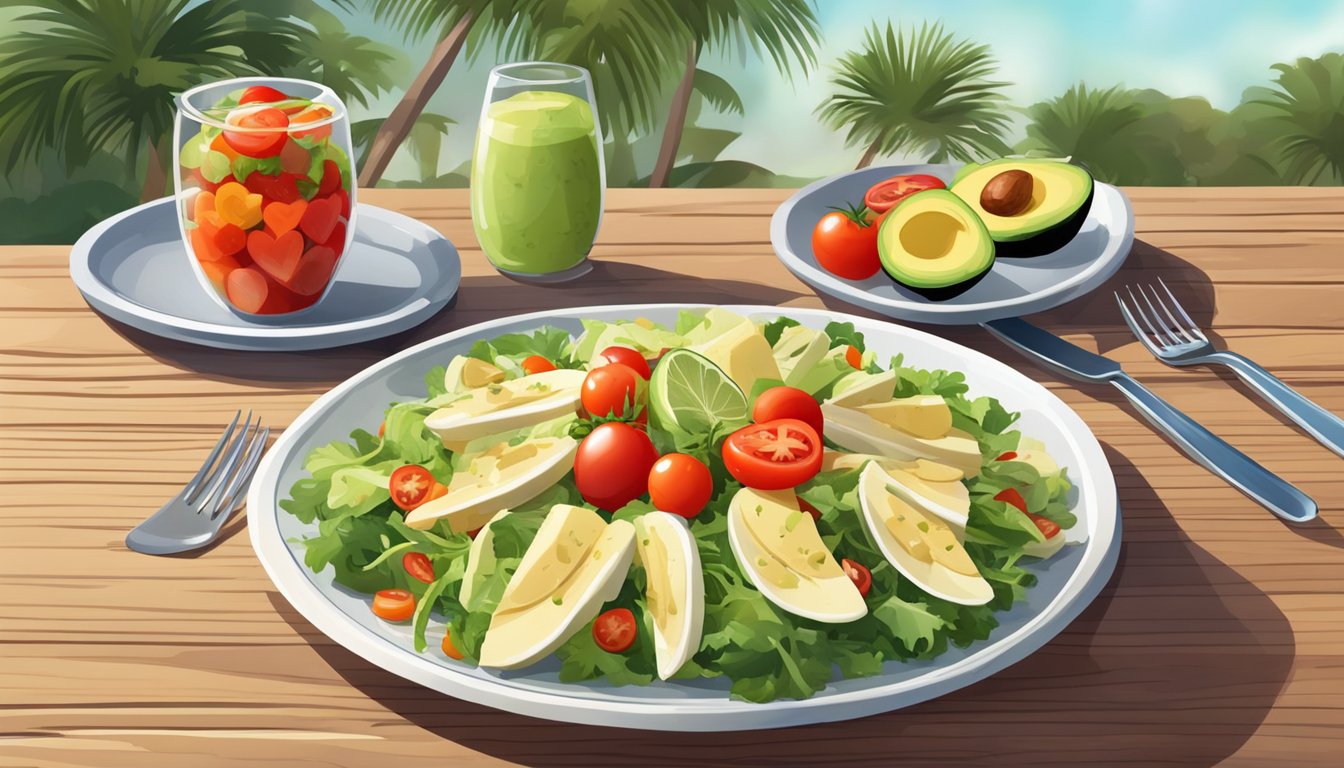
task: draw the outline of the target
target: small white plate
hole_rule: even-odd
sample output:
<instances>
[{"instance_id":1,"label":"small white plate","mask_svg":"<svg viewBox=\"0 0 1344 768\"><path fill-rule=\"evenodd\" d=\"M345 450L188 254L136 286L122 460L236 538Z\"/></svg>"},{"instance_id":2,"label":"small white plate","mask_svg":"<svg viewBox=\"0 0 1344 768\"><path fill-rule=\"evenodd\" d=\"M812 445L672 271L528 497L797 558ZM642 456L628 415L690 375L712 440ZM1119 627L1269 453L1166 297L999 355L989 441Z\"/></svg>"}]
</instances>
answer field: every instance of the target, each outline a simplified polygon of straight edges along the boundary
<instances>
[{"instance_id":1,"label":"small white plate","mask_svg":"<svg viewBox=\"0 0 1344 768\"><path fill-rule=\"evenodd\" d=\"M1100 286L1119 269L1131 249L1134 237L1134 214L1127 198L1116 187L1096 181L1090 210L1080 231L1067 245L1052 253L1030 258L997 258L990 272L967 291L949 300L933 301L903 287L881 272L867 280L853 281L837 277L819 266L811 248L811 234L816 223L835 206L861 204L866 190L874 184L897 174L925 173L950 181L958 167L944 164L869 168L821 180L801 189L778 208L771 222L771 242L780 260L796 276L820 292L893 318L932 324L972 324L1044 311L1072 300Z\"/></svg>"},{"instance_id":2,"label":"small white plate","mask_svg":"<svg viewBox=\"0 0 1344 768\"><path fill-rule=\"evenodd\" d=\"M182 241L171 196L133 208L97 224L80 238L71 251L69 273L90 306L112 319L159 336L218 348L264 351L290 351L326 348L368 341L412 328L436 314L455 295L462 274L456 248L437 231L407 216L360 203L355 235L334 276L335 283L321 302L291 322L251 320L227 310L199 284Z\"/></svg>"},{"instance_id":3,"label":"small white plate","mask_svg":"<svg viewBox=\"0 0 1344 768\"><path fill-rule=\"evenodd\" d=\"M727 680L675 680L644 686L614 687L604 681L565 683L558 680L559 661L553 656L531 667L507 672L490 671L450 660L435 649L419 655L412 649L410 627L377 620L369 609L369 596L335 585L331 567L317 574L305 566L302 539L316 534L317 523L304 524L278 506L295 482L306 475L303 462L313 448L346 437L353 428L375 426L389 402L425 396L424 372L468 351L475 341L550 325L574 334L582 331L581 320L649 319L672 325L684 304L576 308L504 318L465 328L406 349L349 378L315 401L279 437L260 464L247 498L248 528L254 550L278 591L317 629L358 656L393 673L451 696L526 715L585 724L673 731L720 731L783 727L847 719L893 710L940 696L990 676L1037 650L1062 630L1096 597L1111 575L1118 557L1121 524L1114 478L1099 442L1080 418L1054 394L1008 365L942 338L892 323L821 310L751 306L726 307L755 319L773 319L783 314L817 330L834 321L852 322L881 361L901 353L909 365L962 371L973 395L991 395L1022 416L1015 427L1044 442L1076 486L1068 501L1079 523L1066 534L1073 545L1047 561L1026 565L1039 580L1021 603L995 615L999 623L988 639L923 661L887 662L877 676L833 681L810 699L753 703L730 699ZM430 624L441 635L441 623Z\"/></svg>"}]
</instances>

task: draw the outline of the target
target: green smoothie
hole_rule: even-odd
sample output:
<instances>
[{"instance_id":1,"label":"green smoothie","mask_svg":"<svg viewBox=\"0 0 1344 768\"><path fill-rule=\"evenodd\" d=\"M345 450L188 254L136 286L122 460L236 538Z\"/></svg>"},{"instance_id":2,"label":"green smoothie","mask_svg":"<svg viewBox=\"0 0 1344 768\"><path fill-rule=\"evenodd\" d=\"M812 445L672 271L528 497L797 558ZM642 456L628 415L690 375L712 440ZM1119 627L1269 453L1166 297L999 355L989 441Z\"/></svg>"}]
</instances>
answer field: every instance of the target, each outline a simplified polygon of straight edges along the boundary
<instances>
[{"instance_id":1,"label":"green smoothie","mask_svg":"<svg viewBox=\"0 0 1344 768\"><path fill-rule=\"evenodd\" d=\"M563 271L583 261L594 241L602 212L603 186L593 111L586 100L565 93L546 91L524 91L489 105L478 132L471 174L471 208L474 231L486 255L498 268L510 272L539 274Z\"/></svg>"}]
</instances>

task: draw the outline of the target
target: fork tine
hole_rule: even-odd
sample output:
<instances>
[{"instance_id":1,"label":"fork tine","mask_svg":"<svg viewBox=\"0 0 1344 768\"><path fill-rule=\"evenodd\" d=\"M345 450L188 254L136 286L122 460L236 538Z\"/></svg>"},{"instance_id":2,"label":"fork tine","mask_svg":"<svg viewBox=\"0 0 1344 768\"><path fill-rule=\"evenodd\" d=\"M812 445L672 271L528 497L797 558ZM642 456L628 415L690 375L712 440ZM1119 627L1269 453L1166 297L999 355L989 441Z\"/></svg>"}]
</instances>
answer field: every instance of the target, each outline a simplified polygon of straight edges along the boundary
<instances>
[{"instance_id":1,"label":"fork tine","mask_svg":"<svg viewBox=\"0 0 1344 768\"><path fill-rule=\"evenodd\" d=\"M1199 326L1188 314L1184 309L1180 301L1176 298L1171 290L1160 277L1158 279L1159 283L1170 298L1177 311L1185 321L1189 329L1202 341L1208 342L1207 338L1203 333Z\"/></svg>"},{"instance_id":2,"label":"fork tine","mask_svg":"<svg viewBox=\"0 0 1344 768\"><path fill-rule=\"evenodd\" d=\"M1148 328L1158 346L1163 349L1178 342L1173 339L1169 339L1164 333L1159 331L1150 318L1148 314L1143 309L1133 291L1132 286L1126 286L1134 311Z\"/></svg>"},{"instance_id":3,"label":"fork tine","mask_svg":"<svg viewBox=\"0 0 1344 768\"><path fill-rule=\"evenodd\" d=\"M195 475L183 488L184 500L188 499L198 491L201 484L209 472L212 466L232 434L242 414L241 410L237 410L233 419L221 436ZM247 419L251 420L251 411L249 411Z\"/></svg>"},{"instance_id":4,"label":"fork tine","mask_svg":"<svg viewBox=\"0 0 1344 768\"><path fill-rule=\"evenodd\" d=\"M208 508L215 496L236 469L244 448L250 441L249 433L255 434L256 429L260 427L260 416L254 425L250 419L236 437L209 480L209 487L189 504L198 512Z\"/></svg>"},{"instance_id":5,"label":"fork tine","mask_svg":"<svg viewBox=\"0 0 1344 768\"><path fill-rule=\"evenodd\" d=\"M1161 306L1164 313L1170 321L1170 327L1173 337L1177 332L1182 336L1187 343L1194 343L1197 341L1183 326L1176 318L1156 290L1151 285L1141 286L1141 291L1144 291L1145 299L1150 291L1157 305Z\"/></svg>"},{"instance_id":6,"label":"fork tine","mask_svg":"<svg viewBox=\"0 0 1344 768\"><path fill-rule=\"evenodd\" d=\"M1155 356L1160 355L1162 349L1154 343L1140 328L1137 323L1127 304L1117 291L1115 296L1119 305L1123 318L1136 338Z\"/></svg>"},{"instance_id":7,"label":"fork tine","mask_svg":"<svg viewBox=\"0 0 1344 768\"><path fill-rule=\"evenodd\" d=\"M1162 329L1164 339L1169 339L1168 346L1178 345L1184 343L1184 339L1177 337L1175 333L1165 325L1160 315L1144 290L1142 284L1139 287L1139 295L1142 296L1149 309L1150 313L1143 313L1150 316L1153 323L1158 327Z\"/></svg>"},{"instance_id":8,"label":"fork tine","mask_svg":"<svg viewBox=\"0 0 1344 768\"><path fill-rule=\"evenodd\" d=\"M227 515L233 510L238 497L243 492L256 469L265 450L270 430L264 427L259 433L255 433L252 441L245 453L242 465L220 497L218 502L211 511L212 516L223 514Z\"/></svg>"}]
</instances>

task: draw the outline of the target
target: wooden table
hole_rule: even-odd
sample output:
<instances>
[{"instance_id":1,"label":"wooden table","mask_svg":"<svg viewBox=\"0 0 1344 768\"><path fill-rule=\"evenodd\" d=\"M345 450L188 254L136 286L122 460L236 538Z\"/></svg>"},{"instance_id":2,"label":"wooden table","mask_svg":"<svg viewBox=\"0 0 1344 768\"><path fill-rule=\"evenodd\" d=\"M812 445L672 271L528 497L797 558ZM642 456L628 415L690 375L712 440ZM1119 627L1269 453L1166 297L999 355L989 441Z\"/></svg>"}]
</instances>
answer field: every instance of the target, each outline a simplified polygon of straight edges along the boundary
<instances>
[{"instance_id":1,"label":"wooden table","mask_svg":"<svg viewBox=\"0 0 1344 768\"><path fill-rule=\"evenodd\" d=\"M613 191L592 275L573 287L522 287L494 273L475 247L463 191L374 191L363 199L423 219L460 245L465 275L456 304L414 332L356 347L302 354L250 354L204 349L158 339L105 320L88 309L68 278L66 246L0 248L0 644L0 765L103 766L202 766L246 761L253 768L331 765L831 765L1338 765L1344 742L1344 463L1227 380L1206 370L1171 370L1152 360L1119 323L1109 289L1128 281L1163 278L1225 345L1253 357L1326 408L1344 413L1344 191L1304 189L1132 190L1140 237L1121 276L1092 296L1038 317L1040 324L1118 359L1141 380L1320 501L1321 521L1291 529L1186 459L1149 429L1110 388L1063 384L1023 362L975 327L935 331L1016 364L1075 407L1104 443L1120 487L1125 529L1120 564L1111 584L1081 618L1039 653L987 681L914 708L858 721L778 731L696 735L613 730L532 720L444 697L382 671L328 641L281 599L255 560L239 516L216 547L188 556L156 559L123 549L123 535L187 479L235 408L257 408L271 427L282 427L328 387L397 349L465 325L521 311L621 302L747 302L854 310L817 296L787 273L770 252L767 221L786 191Z\"/></svg>"}]
</instances>

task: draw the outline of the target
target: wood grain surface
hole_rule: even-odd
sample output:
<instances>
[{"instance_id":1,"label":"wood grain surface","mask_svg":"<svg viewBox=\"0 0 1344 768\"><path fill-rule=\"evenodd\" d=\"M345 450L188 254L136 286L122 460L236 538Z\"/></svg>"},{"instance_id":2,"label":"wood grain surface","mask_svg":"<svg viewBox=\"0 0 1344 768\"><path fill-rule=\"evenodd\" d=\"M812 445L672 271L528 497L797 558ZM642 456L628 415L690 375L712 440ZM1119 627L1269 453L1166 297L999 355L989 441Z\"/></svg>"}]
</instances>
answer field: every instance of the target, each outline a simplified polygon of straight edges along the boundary
<instances>
[{"instance_id":1,"label":"wood grain surface","mask_svg":"<svg viewBox=\"0 0 1344 768\"><path fill-rule=\"evenodd\" d=\"M590 277L570 287L527 287L495 274L474 243L464 191L376 190L361 199L423 219L459 244L465 276L456 302L422 327L382 341L315 353L263 355L205 349L157 338L109 321L89 309L67 277L68 247L6 247L0 259L0 766L438 766L738 765L1339 766L1344 731L1344 463L1225 377L1204 369L1169 369L1151 359L1120 324L1109 290L1130 281L1163 278L1220 343L1251 357L1327 408L1344 413L1344 191L1319 189L1132 189L1139 238L1123 272L1096 293L1034 319L1063 336L1113 356L1141 381L1319 500L1321 520L1291 529L1189 461L1150 429L1108 388L1066 384L1023 362L975 327L931 330L1020 366L1076 409L1102 441L1117 475L1126 529L1120 563L1112 582L1082 617L1040 652L987 681L910 709L846 723L749 733L670 734L567 725L510 715L436 694L382 671L326 640L280 598L253 557L240 515L215 547L188 556L155 558L124 550L122 537L187 479L235 408L256 408L273 428L282 427L330 386L394 351L444 332L511 313L596 303L745 302L858 311L816 295L776 262L768 241L768 219L787 191L612 191Z\"/></svg>"}]
</instances>

